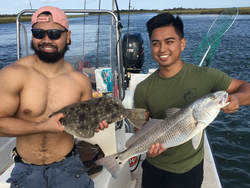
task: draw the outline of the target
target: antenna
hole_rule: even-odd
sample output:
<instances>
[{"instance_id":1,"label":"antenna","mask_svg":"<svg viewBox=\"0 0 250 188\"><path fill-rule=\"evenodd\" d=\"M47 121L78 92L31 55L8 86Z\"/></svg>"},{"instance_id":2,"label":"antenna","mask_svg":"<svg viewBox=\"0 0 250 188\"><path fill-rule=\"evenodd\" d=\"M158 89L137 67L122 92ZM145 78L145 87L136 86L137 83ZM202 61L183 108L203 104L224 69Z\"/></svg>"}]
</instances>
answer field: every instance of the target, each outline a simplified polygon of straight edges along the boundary
<instances>
[{"instance_id":1,"label":"antenna","mask_svg":"<svg viewBox=\"0 0 250 188\"><path fill-rule=\"evenodd\" d=\"M30 7L32 10L32 7L31 0L29 0Z\"/></svg>"}]
</instances>

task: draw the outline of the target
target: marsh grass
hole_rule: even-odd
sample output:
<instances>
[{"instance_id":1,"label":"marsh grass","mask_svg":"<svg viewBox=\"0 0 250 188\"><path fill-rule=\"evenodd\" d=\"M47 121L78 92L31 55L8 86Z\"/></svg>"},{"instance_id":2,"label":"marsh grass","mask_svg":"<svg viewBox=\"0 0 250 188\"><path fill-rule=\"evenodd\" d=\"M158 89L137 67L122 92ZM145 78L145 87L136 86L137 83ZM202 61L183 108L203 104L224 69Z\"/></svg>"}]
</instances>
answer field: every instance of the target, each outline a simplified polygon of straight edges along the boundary
<instances>
[{"instance_id":1,"label":"marsh grass","mask_svg":"<svg viewBox=\"0 0 250 188\"><path fill-rule=\"evenodd\" d=\"M157 12L168 12L174 14L219 14L223 12L223 11L227 9L228 8L217 8L213 9L172 9L160 11ZM250 14L250 7L238 7L239 11L239 14Z\"/></svg>"}]
</instances>

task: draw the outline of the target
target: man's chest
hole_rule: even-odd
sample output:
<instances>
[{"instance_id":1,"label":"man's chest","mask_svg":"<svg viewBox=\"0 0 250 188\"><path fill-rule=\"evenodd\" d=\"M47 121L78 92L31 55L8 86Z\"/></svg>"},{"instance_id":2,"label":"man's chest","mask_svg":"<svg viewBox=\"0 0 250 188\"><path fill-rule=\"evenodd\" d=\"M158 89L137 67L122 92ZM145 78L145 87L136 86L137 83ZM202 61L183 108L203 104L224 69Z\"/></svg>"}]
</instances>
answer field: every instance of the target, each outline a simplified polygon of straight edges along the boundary
<instances>
[{"instance_id":1,"label":"man's chest","mask_svg":"<svg viewBox=\"0 0 250 188\"><path fill-rule=\"evenodd\" d=\"M46 117L55 111L56 111L63 107L75 102L79 101L81 97L81 90L73 84L65 83L59 84L47 82L43 82L43 83L32 84L26 85L20 94L20 105L18 110L18 114L24 117L31 118L31 119L43 116Z\"/></svg>"}]
</instances>

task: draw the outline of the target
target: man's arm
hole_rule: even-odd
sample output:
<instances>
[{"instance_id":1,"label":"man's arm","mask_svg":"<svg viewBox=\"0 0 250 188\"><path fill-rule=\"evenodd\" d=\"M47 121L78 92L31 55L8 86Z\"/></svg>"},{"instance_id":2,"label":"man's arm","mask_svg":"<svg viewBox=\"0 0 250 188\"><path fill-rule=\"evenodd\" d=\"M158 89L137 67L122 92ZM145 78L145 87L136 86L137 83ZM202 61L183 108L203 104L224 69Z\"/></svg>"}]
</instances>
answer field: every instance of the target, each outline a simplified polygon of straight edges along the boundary
<instances>
[{"instance_id":1,"label":"man's arm","mask_svg":"<svg viewBox=\"0 0 250 188\"><path fill-rule=\"evenodd\" d=\"M227 90L225 90L229 93L228 100L231 103L221 110L225 113L236 113L238 110L240 105L241 106L250 105L250 85L248 82L236 79L233 78L231 83Z\"/></svg>"},{"instance_id":2,"label":"man's arm","mask_svg":"<svg viewBox=\"0 0 250 188\"><path fill-rule=\"evenodd\" d=\"M14 116L18 110L20 103L20 94L23 89L23 84L26 79L25 74L25 70L20 66L15 66L11 65L11 66L4 68L0 71L0 137L15 137L39 133L48 132L58 133L63 131L63 125L60 124L59 119L62 118L62 114L58 115L53 118L51 118L45 122L39 124L35 122L27 121L16 118Z\"/></svg>"},{"instance_id":3,"label":"man's arm","mask_svg":"<svg viewBox=\"0 0 250 188\"><path fill-rule=\"evenodd\" d=\"M22 120L17 118L9 117L1 117L0 120L0 137L13 137L24 136L34 134L49 133L47 132L54 133L62 133L64 129L63 125L61 124L59 120L65 116L61 113L55 115L47 120L47 121L40 123Z\"/></svg>"}]
</instances>

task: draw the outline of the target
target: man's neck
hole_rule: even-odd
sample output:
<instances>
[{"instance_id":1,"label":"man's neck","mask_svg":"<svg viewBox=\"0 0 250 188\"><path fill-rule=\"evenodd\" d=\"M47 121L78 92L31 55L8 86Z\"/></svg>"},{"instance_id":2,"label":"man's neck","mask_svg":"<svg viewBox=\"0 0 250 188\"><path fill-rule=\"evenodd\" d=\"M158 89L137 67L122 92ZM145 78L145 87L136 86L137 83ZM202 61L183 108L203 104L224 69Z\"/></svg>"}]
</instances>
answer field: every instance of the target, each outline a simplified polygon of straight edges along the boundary
<instances>
[{"instance_id":1,"label":"man's neck","mask_svg":"<svg viewBox=\"0 0 250 188\"><path fill-rule=\"evenodd\" d=\"M64 60L63 58L56 62L52 63L48 63L41 61L36 55L35 61L34 68L38 71L45 75L47 77L53 77L57 75L62 73L64 65Z\"/></svg>"},{"instance_id":2,"label":"man's neck","mask_svg":"<svg viewBox=\"0 0 250 188\"><path fill-rule=\"evenodd\" d=\"M163 78L170 78L177 74L182 68L184 64L182 61L179 63L177 63L169 66L163 67L165 66L160 66L159 69L159 76Z\"/></svg>"}]
</instances>

